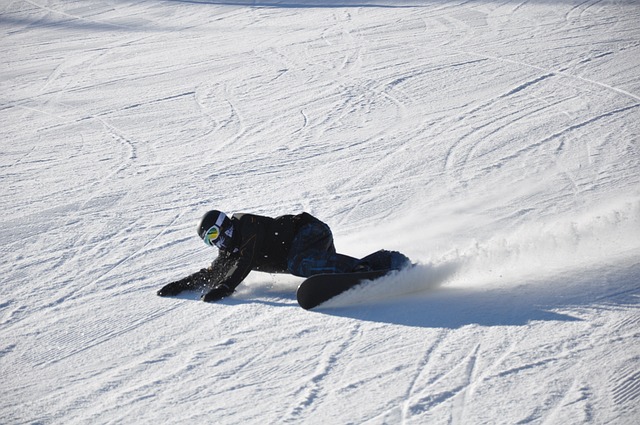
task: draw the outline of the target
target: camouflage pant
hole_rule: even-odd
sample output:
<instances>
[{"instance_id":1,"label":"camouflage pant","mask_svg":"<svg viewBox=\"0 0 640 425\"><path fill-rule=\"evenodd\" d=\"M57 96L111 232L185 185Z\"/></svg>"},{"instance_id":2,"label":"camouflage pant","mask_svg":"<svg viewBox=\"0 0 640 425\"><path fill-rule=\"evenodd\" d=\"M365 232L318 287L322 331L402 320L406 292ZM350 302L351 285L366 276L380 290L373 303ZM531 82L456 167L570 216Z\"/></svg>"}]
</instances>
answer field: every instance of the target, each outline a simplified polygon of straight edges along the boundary
<instances>
[{"instance_id":1,"label":"camouflage pant","mask_svg":"<svg viewBox=\"0 0 640 425\"><path fill-rule=\"evenodd\" d=\"M294 239L289 253L288 262L288 270L294 275L304 277L324 273L342 273L352 271L357 265L359 261L358 259L337 253L334 244L332 233L329 227L324 223L318 220L301 227Z\"/></svg>"}]
</instances>

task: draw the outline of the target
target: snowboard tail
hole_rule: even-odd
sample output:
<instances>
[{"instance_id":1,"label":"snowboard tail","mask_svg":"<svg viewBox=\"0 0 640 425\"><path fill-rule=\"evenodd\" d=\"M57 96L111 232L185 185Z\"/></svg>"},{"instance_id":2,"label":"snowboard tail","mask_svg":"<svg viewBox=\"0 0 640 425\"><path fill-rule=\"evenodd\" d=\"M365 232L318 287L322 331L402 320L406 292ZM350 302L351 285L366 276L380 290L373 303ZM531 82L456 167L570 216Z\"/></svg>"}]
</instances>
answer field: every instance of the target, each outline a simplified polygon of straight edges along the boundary
<instances>
[{"instance_id":1,"label":"snowboard tail","mask_svg":"<svg viewBox=\"0 0 640 425\"><path fill-rule=\"evenodd\" d=\"M300 306L307 310L311 309L348 290L368 280L373 280L388 274L390 270L373 271L335 274L320 274L309 277L301 283L297 290L297 300Z\"/></svg>"}]
</instances>

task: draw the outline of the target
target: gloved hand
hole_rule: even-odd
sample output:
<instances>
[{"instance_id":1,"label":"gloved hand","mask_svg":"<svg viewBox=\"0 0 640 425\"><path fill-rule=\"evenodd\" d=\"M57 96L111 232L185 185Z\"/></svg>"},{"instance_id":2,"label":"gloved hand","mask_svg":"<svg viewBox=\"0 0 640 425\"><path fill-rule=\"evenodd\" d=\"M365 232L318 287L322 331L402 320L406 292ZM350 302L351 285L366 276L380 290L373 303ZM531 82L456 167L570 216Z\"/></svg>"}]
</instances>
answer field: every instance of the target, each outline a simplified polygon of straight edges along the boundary
<instances>
[{"instance_id":1,"label":"gloved hand","mask_svg":"<svg viewBox=\"0 0 640 425\"><path fill-rule=\"evenodd\" d=\"M182 279L168 284L164 286L164 287L157 291L157 295L162 297L171 296L175 296L183 291L191 288L193 284L190 276Z\"/></svg>"},{"instance_id":2,"label":"gloved hand","mask_svg":"<svg viewBox=\"0 0 640 425\"><path fill-rule=\"evenodd\" d=\"M174 296L186 290L193 290L198 289L206 285L211 279L211 269L204 268L199 271L189 276L166 285L164 287L157 291L157 295L163 297Z\"/></svg>"},{"instance_id":3,"label":"gloved hand","mask_svg":"<svg viewBox=\"0 0 640 425\"><path fill-rule=\"evenodd\" d=\"M207 293L202 296L201 299L206 302L212 302L217 301L230 295L235 291L224 284L222 284L212 289Z\"/></svg>"}]
</instances>

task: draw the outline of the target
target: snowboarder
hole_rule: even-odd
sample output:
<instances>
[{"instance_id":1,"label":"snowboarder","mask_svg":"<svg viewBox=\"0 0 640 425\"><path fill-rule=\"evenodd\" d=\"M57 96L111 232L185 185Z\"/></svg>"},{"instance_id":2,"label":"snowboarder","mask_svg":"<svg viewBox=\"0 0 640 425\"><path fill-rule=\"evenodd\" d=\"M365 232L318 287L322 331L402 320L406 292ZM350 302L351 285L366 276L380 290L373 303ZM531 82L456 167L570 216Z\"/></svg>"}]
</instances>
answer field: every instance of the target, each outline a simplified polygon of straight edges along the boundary
<instances>
[{"instance_id":1,"label":"snowboarder","mask_svg":"<svg viewBox=\"0 0 640 425\"><path fill-rule=\"evenodd\" d=\"M398 252L381 250L360 259L337 253L334 244L332 233L328 225L309 214L304 212L296 215L285 215L273 218L251 214L234 214L231 218L220 211L212 210L203 215L196 232L207 245L217 247L220 253L210 266L187 277L167 285L158 291L158 296L173 296L185 290L203 289L208 291L202 297L203 301L211 302L219 300L232 294L236 288L252 270L274 273L287 273L302 277L306 277L323 273L342 273L381 270L398 270L410 264L409 258Z\"/></svg>"}]
</instances>

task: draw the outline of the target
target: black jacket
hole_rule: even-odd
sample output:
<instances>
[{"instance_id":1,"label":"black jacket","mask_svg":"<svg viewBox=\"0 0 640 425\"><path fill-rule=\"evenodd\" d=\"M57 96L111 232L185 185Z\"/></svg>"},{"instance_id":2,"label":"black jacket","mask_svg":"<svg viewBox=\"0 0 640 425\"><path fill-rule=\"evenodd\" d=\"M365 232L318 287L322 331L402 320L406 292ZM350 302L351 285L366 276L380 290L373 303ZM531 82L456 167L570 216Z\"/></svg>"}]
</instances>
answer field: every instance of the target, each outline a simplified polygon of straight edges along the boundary
<instances>
[{"instance_id":1,"label":"black jacket","mask_svg":"<svg viewBox=\"0 0 640 425\"><path fill-rule=\"evenodd\" d=\"M274 218L250 214L234 214L232 218L234 229L232 246L227 250L221 250L209 269L207 269L205 286L212 288L224 285L230 294L241 283L252 270L274 273L289 273L287 262L292 242L301 227L317 219L307 213L295 215L286 215Z\"/></svg>"}]
</instances>

